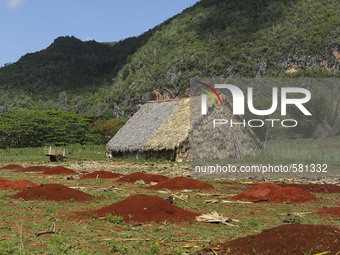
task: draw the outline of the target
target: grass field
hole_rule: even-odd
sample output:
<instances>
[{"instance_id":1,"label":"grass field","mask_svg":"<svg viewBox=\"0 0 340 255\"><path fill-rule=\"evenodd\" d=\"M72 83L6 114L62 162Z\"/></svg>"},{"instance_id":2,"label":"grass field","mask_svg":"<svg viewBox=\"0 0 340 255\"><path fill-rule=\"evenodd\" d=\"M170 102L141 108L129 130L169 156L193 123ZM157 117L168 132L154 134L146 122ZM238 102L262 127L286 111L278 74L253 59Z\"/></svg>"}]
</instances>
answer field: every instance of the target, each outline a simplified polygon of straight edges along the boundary
<instances>
[{"instance_id":1,"label":"grass field","mask_svg":"<svg viewBox=\"0 0 340 255\"><path fill-rule=\"evenodd\" d=\"M259 163L263 162L270 163L286 163L297 162L301 163L318 162L318 163L327 162L332 169L340 166L340 136L335 137L315 140L311 139L281 140L268 141L265 145L264 149L261 153L254 157L247 157L240 160L234 159L228 159L229 162L241 164L246 163ZM0 149L0 165L3 164L15 162L21 162L26 163L30 162L41 163L45 163L49 162L49 158L43 155L43 148L21 148L17 149ZM71 159L67 161L88 160L107 161L105 145L76 145L78 144L61 147L66 149L67 154ZM133 161L133 159L129 159L128 161ZM149 161L158 161L150 159Z\"/></svg>"},{"instance_id":2,"label":"grass field","mask_svg":"<svg viewBox=\"0 0 340 255\"><path fill-rule=\"evenodd\" d=\"M12 170L0 170L0 177L12 180L30 180L38 184L47 183L56 183L65 185L69 187L83 187L84 192L96 196L94 201L81 203L77 202L28 201L14 199L7 197L17 192L0 190L0 254L188 254L192 254L213 243L224 242L235 238L258 233L266 229L281 225L288 212L313 212L298 219L298 223L339 225L338 219L330 217L321 216L314 212L324 207L332 207L340 203L339 194L314 194L322 200L298 204L291 203L281 204L265 204L261 203L245 204L217 204L204 203L205 200L216 198L230 200L231 195L240 193L247 185L241 182L234 184L225 184L218 180L206 180L211 184L215 186L215 190L207 192L174 192L163 194L150 190L145 189L145 185L139 184L119 184L111 180L96 179L92 180L66 179L66 176L47 176L36 173L16 172ZM219 224L198 223L190 224L158 224L154 223L142 224L135 224L117 221L109 222L104 220L90 219L80 220L71 216L73 212L95 209L117 202L135 194L145 194L163 196L175 195L184 199L174 199L177 206L200 213L207 213L215 210L222 215L239 220L236 227ZM189 174L189 164L185 163L180 164L159 161L112 160L105 158L105 146L86 146L74 145L66 147L69 157L75 159L69 159L62 163L55 163L49 162L49 158L42 155L42 148L33 148L0 150L0 166L16 163L24 166L37 165L47 165L51 166L62 165L78 171L83 171L107 170L126 174L139 171L176 176ZM330 164L335 167L339 165L339 148L340 140L338 136L336 139L322 140L316 146L310 140L269 142L262 154L252 159L248 158L241 162L258 161L269 161L273 163L289 159L288 155L301 161L329 159ZM49 230L56 219L56 229L60 229L59 233L54 235L48 234L36 237L35 233ZM307 154L306 149L315 146L315 152ZM110 191L101 188L116 187ZM303 254L313 254L308 250Z\"/></svg>"},{"instance_id":3,"label":"grass field","mask_svg":"<svg viewBox=\"0 0 340 255\"><path fill-rule=\"evenodd\" d=\"M49 157L43 155L44 147L40 147L36 148L26 148L4 149L0 149L0 164L17 162L28 163L32 162L33 163L45 163L49 162ZM71 158L69 161L82 160L80 159L93 160L106 160L106 154L105 145L100 146L98 145L80 145L74 144L76 145L69 145L61 148L66 150L67 156Z\"/></svg>"}]
</instances>

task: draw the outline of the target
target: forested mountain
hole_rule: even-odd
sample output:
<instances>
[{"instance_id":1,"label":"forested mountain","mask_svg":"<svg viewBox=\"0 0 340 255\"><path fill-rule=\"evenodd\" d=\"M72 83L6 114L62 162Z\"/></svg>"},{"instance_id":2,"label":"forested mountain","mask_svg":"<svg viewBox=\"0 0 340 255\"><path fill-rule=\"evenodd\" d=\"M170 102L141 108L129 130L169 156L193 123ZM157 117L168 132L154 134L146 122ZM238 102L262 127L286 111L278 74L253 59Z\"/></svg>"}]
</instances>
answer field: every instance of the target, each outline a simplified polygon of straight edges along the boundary
<instances>
[{"instance_id":1,"label":"forested mountain","mask_svg":"<svg viewBox=\"0 0 340 255\"><path fill-rule=\"evenodd\" d=\"M59 37L47 48L38 52L27 54L15 63L6 65L0 69L0 112L5 112L12 109L26 108L39 109L47 109L68 110L86 114L90 106L90 101L82 102L82 99L86 99L88 95L93 96L103 84L111 82L126 62L127 58L139 48L145 40L147 33L139 38L134 37L115 43L100 43L93 41L88 41L84 42L72 36Z\"/></svg>"},{"instance_id":2,"label":"forested mountain","mask_svg":"<svg viewBox=\"0 0 340 255\"><path fill-rule=\"evenodd\" d=\"M165 97L180 97L188 95L189 79L193 77L278 77L282 76L339 77L340 45L340 2L336 0L275 0L201 0L197 4L138 37L131 38L115 43L106 44L93 41L83 42L73 37L59 37L47 49L23 56L19 61L0 69L0 112L21 108L66 110L88 115L100 115L114 117L127 116L138 101L142 101Z\"/></svg>"},{"instance_id":3,"label":"forested mountain","mask_svg":"<svg viewBox=\"0 0 340 255\"><path fill-rule=\"evenodd\" d=\"M44 91L48 93L53 93L62 90L93 89L95 84L111 77L123 66L127 57L134 52L133 42L136 38L131 38L113 46L106 44L101 44L94 41L88 41L84 42L74 37L66 37L58 37L49 47L42 51L31 54L27 54L21 58L18 62L3 68L1 75L1 82L4 88L18 88L33 95L37 95Z\"/></svg>"}]
</instances>

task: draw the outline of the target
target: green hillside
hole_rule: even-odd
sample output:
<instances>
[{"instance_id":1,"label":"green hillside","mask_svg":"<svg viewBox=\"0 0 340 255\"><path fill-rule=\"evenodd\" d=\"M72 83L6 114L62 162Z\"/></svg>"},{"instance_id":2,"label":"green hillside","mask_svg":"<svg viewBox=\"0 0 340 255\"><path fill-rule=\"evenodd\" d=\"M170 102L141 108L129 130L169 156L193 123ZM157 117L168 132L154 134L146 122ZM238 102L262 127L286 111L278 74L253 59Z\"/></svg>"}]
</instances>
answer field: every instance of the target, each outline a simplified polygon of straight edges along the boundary
<instances>
[{"instance_id":1,"label":"green hillside","mask_svg":"<svg viewBox=\"0 0 340 255\"><path fill-rule=\"evenodd\" d=\"M100 43L93 41L88 41L84 42L72 36L59 37L47 48L38 52L27 54L15 63L7 65L0 69L0 112L5 112L9 110L24 108L37 109L48 109L65 110L96 115L95 113L89 112L94 104L90 101L98 96L96 93L100 87L109 82L116 76L118 72L124 65L128 57L136 51L145 42L146 34L138 38L134 37L115 43Z\"/></svg>"},{"instance_id":2,"label":"green hillside","mask_svg":"<svg viewBox=\"0 0 340 255\"><path fill-rule=\"evenodd\" d=\"M120 99L150 98L155 97L149 92L156 88L163 95L167 93L174 96L185 95L189 82L190 77L200 76L211 77L226 77L230 76L253 77L273 77L285 75L286 70L294 69L300 70L292 76L315 76L319 77L332 76L339 70L339 56L335 57L340 51L340 1L330 0L310 1L306 0L292 1L270 1L204 0L187 10L170 21L162 30L155 33L146 44L137 51L123 68L111 88L113 99L120 95Z\"/></svg>"},{"instance_id":3,"label":"green hillside","mask_svg":"<svg viewBox=\"0 0 340 255\"><path fill-rule=\"evenodd\" d=\"M340 46L340 2L336 0L284 0L280 1L264 0L241 1L235 0L203 0L139 37L132 38L113 44L105 44L94 42L83 42L73 37L59 38L47 49L22 57L18 62L0 69L0 112L18 108L47 109L61 109L89 115L98 115L119 117L126 116L132 111L139 100L154 100L156 96L171 97L188 96L189 78L194 77L267 77L290 76L326 77L339 76Z\"/></svg>"}]
</instances>

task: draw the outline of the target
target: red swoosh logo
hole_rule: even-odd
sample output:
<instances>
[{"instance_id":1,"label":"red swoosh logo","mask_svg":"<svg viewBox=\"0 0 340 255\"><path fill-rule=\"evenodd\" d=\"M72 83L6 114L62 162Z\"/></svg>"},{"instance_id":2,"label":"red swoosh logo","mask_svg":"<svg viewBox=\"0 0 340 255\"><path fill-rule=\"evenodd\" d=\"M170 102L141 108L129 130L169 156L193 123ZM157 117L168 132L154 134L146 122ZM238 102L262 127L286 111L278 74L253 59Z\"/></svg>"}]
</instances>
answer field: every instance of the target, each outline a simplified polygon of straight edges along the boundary
<instances>
[{"instance_id":1,"label":"red swoosh logo","mask_svg":"<svg viewBox=\"0 0 340 255\"><path fill-rule=\"evenodd\" d=\"M219 95L215 89L211 86L207 84L199 82L198 83L205 86L210 89L210 90L214 92L214 93L217 97L222 107L223 105L221 99Z\"/></svg>"}]
</instances>

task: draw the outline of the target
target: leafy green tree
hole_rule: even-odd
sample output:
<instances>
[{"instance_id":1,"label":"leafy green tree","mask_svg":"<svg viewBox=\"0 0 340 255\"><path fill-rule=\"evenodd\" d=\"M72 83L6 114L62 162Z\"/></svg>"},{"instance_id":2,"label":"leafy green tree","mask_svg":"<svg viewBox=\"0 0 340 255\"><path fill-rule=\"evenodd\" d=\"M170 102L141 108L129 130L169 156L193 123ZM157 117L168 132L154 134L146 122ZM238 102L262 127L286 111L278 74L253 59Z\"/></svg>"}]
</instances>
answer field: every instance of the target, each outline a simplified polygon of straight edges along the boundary
<instances>
[{"instance_id":1,"label":"leafy green tree","mask_svg":"<svg viewBox=\"0 0 340 255\"><path fill-rule=\"evenodd\" d=\"M84 117L70 112L50 110L46 111L41 111L21 109L22 110L15 110L5 113L0 116L0 147L3 148L26 147L33 147L47 145L57 145L57 146L77 143L84 144L89 143L102 144L107 142L107 136L114 135L120 127L124 125L125 121L123 120L100 121L104 124L98 128L93 128L93 118Z\"/></svg>"}]
</instances>

